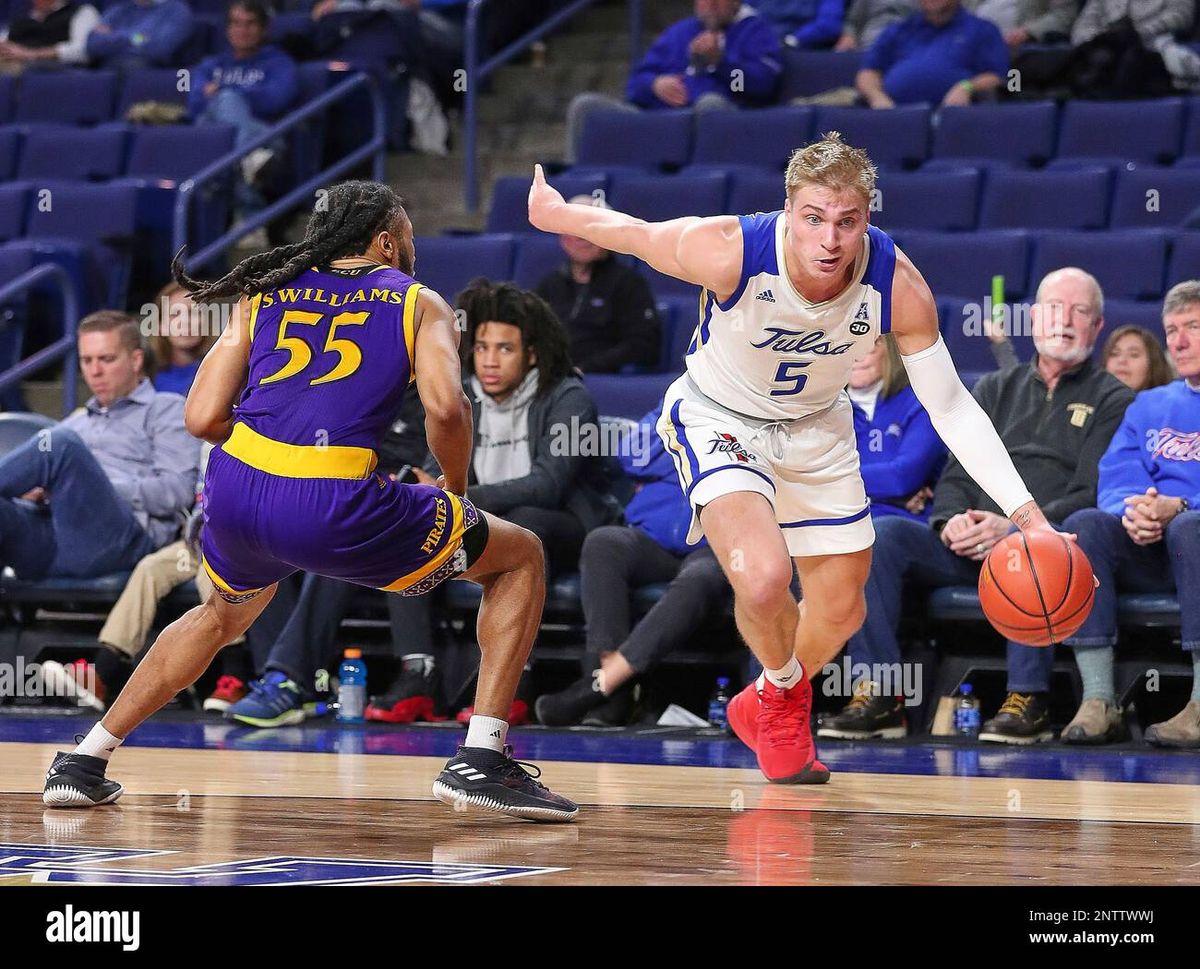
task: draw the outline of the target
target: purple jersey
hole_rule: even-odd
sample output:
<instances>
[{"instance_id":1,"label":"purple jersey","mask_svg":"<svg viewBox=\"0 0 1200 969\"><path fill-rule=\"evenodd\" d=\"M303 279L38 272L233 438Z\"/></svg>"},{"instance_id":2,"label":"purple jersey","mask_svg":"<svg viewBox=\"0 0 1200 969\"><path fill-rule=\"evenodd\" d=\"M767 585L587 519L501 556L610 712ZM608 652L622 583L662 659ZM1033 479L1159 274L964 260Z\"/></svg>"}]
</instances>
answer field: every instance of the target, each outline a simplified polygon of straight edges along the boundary
<instances>
[{"instance_id":1,"label":"purple jersey","mask_svg":"<svg viewBox=\"0 0 1200 969\"><path fill-rule=\"evenodd\" d=\"M339 446L376 449L401 407L404 393L413 376L414 322L419 285L410 276L388 266L310 269L282 287L254 296L250 306L251 346L248 384L236 408L236 419L261 436L288 444L323 447Z\"/></svg>"}]
</instances>

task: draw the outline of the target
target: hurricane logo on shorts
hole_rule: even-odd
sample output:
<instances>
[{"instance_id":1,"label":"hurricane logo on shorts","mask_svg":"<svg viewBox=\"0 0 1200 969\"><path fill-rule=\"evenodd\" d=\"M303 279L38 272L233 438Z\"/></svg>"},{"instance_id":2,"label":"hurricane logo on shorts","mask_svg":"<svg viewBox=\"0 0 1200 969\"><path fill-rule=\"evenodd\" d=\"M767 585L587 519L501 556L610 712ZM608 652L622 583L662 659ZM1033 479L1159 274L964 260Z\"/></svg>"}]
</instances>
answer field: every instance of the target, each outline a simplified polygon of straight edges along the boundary
<instances>
[{"instance_id":1,"label":"hurricane logo on shorts","mask_svg":"<svg viewBox=\"0 0 1200 969\"><path fill-rule=\"evenodd\" d=\"M756 461L756 457L745 450L743 446L734 435L718 431L710 445L709 454L720 453L727 453L740 462L747 463Z\"/></svg>"}]
</instances>

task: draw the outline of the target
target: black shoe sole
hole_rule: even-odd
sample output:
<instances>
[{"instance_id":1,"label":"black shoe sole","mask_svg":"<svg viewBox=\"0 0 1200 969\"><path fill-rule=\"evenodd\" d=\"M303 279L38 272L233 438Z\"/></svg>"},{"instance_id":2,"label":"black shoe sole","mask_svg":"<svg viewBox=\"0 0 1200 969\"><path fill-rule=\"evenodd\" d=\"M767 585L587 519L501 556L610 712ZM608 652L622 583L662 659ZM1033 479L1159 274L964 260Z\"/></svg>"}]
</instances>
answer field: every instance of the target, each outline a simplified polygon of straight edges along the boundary
<instances>
[{"instance_id":1,"label":"black shoe sole","mask_svg":"<svg viewBox=\"0 0 1200 969\"><path fill-rule=\"evenodd\" d=\"M797 774L782 778L767 778L770 783L792 785L816 785L828 783L831 775L830 770L814 771L811 765Z\"/></svg>"},{"instance_id":2,"label":"black shoe sole","mask_svg":"<svg viewBox=\"0 0 1200 969\"><path fill-rule=\"evenodd\" d=\"M524 820L543 823L562 823L574 821L578 814L578 808L572 811L528 805L519 805L509 804L490 795L484 791L470 792L450 785L439 777L433 784L432 791L434 797L458 811L473 809L502 814Z\"/></svg>"}]
</instances>

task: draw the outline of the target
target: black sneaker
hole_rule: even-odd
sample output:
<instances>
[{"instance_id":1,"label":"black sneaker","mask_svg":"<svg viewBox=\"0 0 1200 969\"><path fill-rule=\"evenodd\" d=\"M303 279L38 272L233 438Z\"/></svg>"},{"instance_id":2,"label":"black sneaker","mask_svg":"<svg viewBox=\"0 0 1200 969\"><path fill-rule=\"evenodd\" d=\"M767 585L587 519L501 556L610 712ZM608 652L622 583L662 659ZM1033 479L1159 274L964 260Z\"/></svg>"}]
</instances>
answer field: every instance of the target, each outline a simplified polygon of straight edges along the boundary
<instances>
[{"instance_id":1,"label":"black sneaker","mask_svg":"<svg viewBox=\"0 0 1200 969\"><path fill-rule=\"evenodd\" d=\"M80 754L57 752L47 774L42 803L51 808L86 808L115 802L123 792L123 785L105 778L107 762L101 758Z\"/></svg>"},{"instance_id":2,"label":"black sneaker","mask_svg":"<svg viewBox=\"0 0 1200 969\"><path fill-rule=\"evenodd\" d=\"M979 735L979 740L983 741L1019 745L1029 745L1051 740L1053 736L1050 723L1047 699L1044 693L1022 693L1010 692L995 717L985 722Z\"/></svg>"},{"instance_id":3,"label":"black sneaker","mask_svg":"<svg viewBox=\"0 0 1200 969\"><path fill-rule=\"evenodd\" d=\"M436 720L435 707L440 691L440 675L433 656L426 654L411 654L403 658L400 676L384 696L371 698L365 710L365 719L396 723L409 723L419 720Z\"/></svg>"},{"instance_id":4,"label":"black sneaker","mask_svg":"<svg viewBox=\"0 0 1200 969\"><path fill-rule=\"evenodd\" d=\"M583 719L582 724L586 726L609 728L624 727L628 725L633 717L640 694L640 687L635 682L627 682L605 698L601 704L590 711Z\"/></svg>"},{"instance_id":5,"label":"black sneaker","mask_svg":"<svg viewBox=\"0 0 1200 969\"><path fill-rule=\"evenodd\" d=\"M503 754L483 748L460 746L433 784L433 794L439 800L459 810L477 808L537 822L567 822L575 820L579 807L573 802L552 792L537 780L541 773L536 766L514 760L511 756L512 748L506 744ZM531 767L536 773L526 772L525 767Z\"/></svg>"},{"instance_id":6,"label":"black sneaker","mask_svg":"<svg viewBox=\"0 0 1200 969\"><path fill-rule=\"evenodd\" d=\"M563 691L553 694L544 694L538 698L535 704L535 712L538 722L547 726L571 726L579 724L588 713L603 704L607 698L600 690L599 681L600 670L595 670L588 676L580 679Z\"/></svg>"},{"instance_id":7,"label":"black sneaker","mask_svg":"<svg viewBox=\"0 0 1200 969\"><path fill-rule=\"evenodd\" d=\"M908 732L903 700L892 697L878 696L868 687L858 689L849 703L836 715L823 719L818 726L817 736L823 738L860 740L878 738L891 739L904 738Z\"/></svg>"}]
</instances>

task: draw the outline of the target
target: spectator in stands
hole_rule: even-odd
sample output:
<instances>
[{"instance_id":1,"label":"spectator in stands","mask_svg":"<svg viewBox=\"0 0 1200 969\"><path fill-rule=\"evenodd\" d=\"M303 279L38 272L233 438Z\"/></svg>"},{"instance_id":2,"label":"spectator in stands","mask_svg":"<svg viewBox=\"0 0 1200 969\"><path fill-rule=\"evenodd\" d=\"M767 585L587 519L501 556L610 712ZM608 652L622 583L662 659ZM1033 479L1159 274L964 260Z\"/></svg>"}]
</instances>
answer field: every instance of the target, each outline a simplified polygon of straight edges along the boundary
<instances>
[{"instance_id":1,"label":"spectator in stands","mask_svg":"<svg viewBox=\"0 0 1200 969\"><path fill-rule=\"evenodd\" d=\"M1009 66L1008 50L997 27L961 9L960 0L919 0L920 11L886 28L867 52L855 86L870 107L889 108L899 104L926 103L945 106L966 106L981 95L990 94L1000 87Z\"/></svg>"},{"instance_id":2,"label":"spectator in stands","mask_svg":"<svg viewBox=\"0 0 1200 969\"><path fill-rule=\"evenodd\" d=\"M195 23L189 6L181 0L121 0L106 10L99 23L88 36L86 48L89 60L97 66L124 68L153 66L174 68L176 55L191 36Z\"/></svg>"},{"instance_id":3,"label":"spectator in stands","mask_svg":"<svg viewBox=\"0 0 1200 969\"><path fill-rule=\"evenodd\" d=\"M1076 96L1102 99L1163 97L1172 92L1172 79L1159 50L1162 45L1170 43L1174 34L1190 29L1195 15L1195 0L1087 0L1071 30L1070 40L1073 47L1067 63L1065 79Z\"/></svg>"},{"instance_id":4,"label":"spectator in stands","mask_svg":"<svg viewBox=\"0 0 1200 969\"><path fill-rule=\"evenodd\" d=\"M642 274L616 260L612 253L582 239L565 235L560 237L560 243L569 260L565 265L547 275L537 284L536 292L548 303L564 326L569 337L571 359L584 373L615 373L628 366L654 367L659 357L661 326L649 285ZM570 202L608 208L603 198L582 195L572 198Z\"/></svg>"},{"instance_id":5,"label":"spectator in stands","mask_svg":"<svg viewBox=\"0 0 1200 969\"><path fill-rule=\"evenodd\" d=\"M100 16L95 7L87 3L77 3L72 0L33 0L28 13L13 17L6 27L0 30L0 68L22 67L29 64L50 65L79 65L87 62L87 37L100 21Z\"/></svg>"},{"instance_id":6,"label":"spectator in stands","mask_svg":"<svg viewBox=\"0 0 1200 969\"><path fill-rule=\"evenodd\" d=\"M945 464L947 449L934 430L928 415L912 391L893 336L886 334L880 337L871 353L854 363L847 391L852 405L861 471L873 518L896 515L923 522L929 519L928 501L932 496L932 487Z\"/></svg>"},{"instance_id":7,"label":"spectator in stands","mask_svg":"<svg viewBox=\"0 0 1200 969\"><path fill-rule=\"evenodd\" d=\"M782 76L781 46L770 24L739 0L695 0L695 16L675 23L661 34L632 73L626 88L627 103L592 91L575 96L567 112L567 154L573 162L587 116L596 109L649 110L691 108L702 110L764 105L772 100Z\"/></svg>"},{"instance_id":8,"label":"spectator in stands","mask_svg":"<svg viewBox=\"0 0 1200 969\"><path fill-rule=\"evenodd\" d=\"M844 9L843 0L754 0L753 5L755 12L771 24L784 44L790 47L809 49L823 49L831 47L841 34Z\"/></svg>"},{"instance_id":9,"label":"spectator in stands","mask_svg":"<svg viewBox=\"0 0 1200 969\"><path fill-rule=\"evenodd\" d=\"M57 576L88 578L133 568L141 558L171 541L179 530L180 516L192 505L200 445L183 427L183 397L156 392L144 373L138 318L118 311L101 311L85 317L78 326L78 353L84 377L93 395L82 408L0 459L0 568L10 565L21 579Z\"/></svg>"},{"instance_id":10,"label":"spectator in stands","mask_svg":"<svg viewBox=\"0 0 1200 969\"><path fill-rule=\"evenodd\" d=\"M274 46L265 44L271 15L262 0L234 0L227 8L226 36L230 51L206 58L192 72L192 85L188 102L188 114L195 122L230 125L235 129L235 147L245 147L268 131L271 124L292 105L298 92L298 70L292 58ZM238 200L243 213L254 212L263 206L263 193L278 174L282 144L273 143L255 148L241 162L243 181L238 187ZM265 246L266 239L254 239Z\"/></svg>"},{"instance_id":11,"label":"spectator in stands","mask_svg":"<svg viewBox=\"0 0 1200 969\"><path fill-rule=\"evenodd\" d=\"M204 356L216 341L216 332L206 335L206 318L197 309L188 292L173 280L160 290L154 304L158 327L149 342L154 368L153 381L156 391L180 394L186 398Z\"/></svg>"},{"instance_id":12,"label":"spectator in stands","mask_svg":"<svg viewBox=\"0 0 1200 969\"><path fill-rule=\"evenodd\" d=\"M662 404L643 417L628 439L634 446L621 449L620 463L637 488L625 511L625 524L600 527L587 534L580 561L581 595L586 627L586 651L582 661L583 677L562 692L540 696L535 705L538 721L549 726L567 726L585 722L617 727L628 723L635 705L634 681L650 672L664 657L690 640L706 621L726 607L732 591L715 556L705 540L695 547L685 543L693 513L679 488L675 466L655 430ZM631 596L640 585L671 583L652 609L635 626L631 616Z\"/></svg>"},{"instance_id":13,"label":"spectator in stands","mask_svg":"<svg viewBox=\"0 0 1200 969\"><path fill-rule=\"evenodd\" d=\"M1079 11L1079 0L964 0L964 7L975 15L996 25L1002 33L1006 44L1012 49L1031 42L1041 44L1065 41L1070 33L1072 24Z\"/></svg>"},{"instance_id":14,"label":"spectator in stands","mask_svg":"<svg viewBox=\"0 0 1200 969\"><path fill-rule=\"evenodd\" d=\"M1171 367L1157 338L1149 331L1139 326L1128 325L1117 328L1108 338L1102 352L1105 369L1136 392L1157 388L1169 383L1173 378Z\"/></svg>"},{"instance_id":15,"label":"spectator in stands","mask_svg":"<svg viewBox=\"0 0 1200 969\"><path fill-rule=\"evenodd\" d=\"M478 507L522 526L538 535L545 550L550 574L576 568L586 532L617 519L620 510L608 487L607 472L598 452L583 442L591 427L599 434L596 407L586 387L572 372L566 333L550 307L538 295L509 284L496 284L477 278L458 296L457 305L465 316L464 352L469 375L465 389L473 404L474 442L467 497ZM434 483L436 467L431 464L417 474L422 483Z\"/></svg>"},{"instance_id":16,"label":"spectator in stands","mask_svg":"<svg viewBox=\"0 0 1200 969\"><path fill-rule=\"evenodd\" d=\"M838 51L864 50L870 47L887 27L911 15L915 6L915 0L852 0L845 15L841 34L833 49Z\"/></svg>"},{"instance_id":17,"label":"spectator in stands","mask_svg":"<svg viewBox=\"0 0 1200 969\"><path fill-rule=\"evenodd\" d=\"M1114 650L1117 640L1117 598L1119 591L1175 593L1180 606L1182 647L1193 665L1192 693L1185 707L1171 719L1146 728L1146 741L1163 747L1200 748L1200 556L1200 281L1192 280L1175 285L1164 298L1163 317L1168 351L1181 379L1137 394L1099 465L1099 507L1080 510L1068 518L1064 527L1077 535L1080 548L1086 553L1100 582L1087 620L1068 644L1074 648L1083 684L1083 703L1061 737L1068 744L1103 744L1124 736L1122 713L1115 703Z\"/></svg>"},{"instance_id":18,"label":"spectator in stands","mask_svg":"<svg viewBox=\"0 0 1200 969\"><path fill-rule=\"evenodd\" d=\"M1079 269L1068 268L1049 273L1040 283L1033 312L1033 335L1038 354L1030 365L983 375L973 394L999 431L1019 473L1050 520L1062 523L1074 511L1096 504L1097 464L1134 394L1090 359L1103 320L1103 296L1096 279ZM952 457L936 485L930 527L895 514L876 520L876 541L867 588L867 620L847 646L856 663L891 665L902 660L897 634L905 579L929 587L977 583L980 564L994 544L1010 532L1010 524ZM1025 744L1050 737L1046 696L1053 650L1009 643L1009 694L997 717L986 723L980 738ZM855 698L839 715L823 722L820 735L847 738L903 734L905 723L903 700L879 695L877 684L858 685Z\"/></svg>"}]
</instances>

